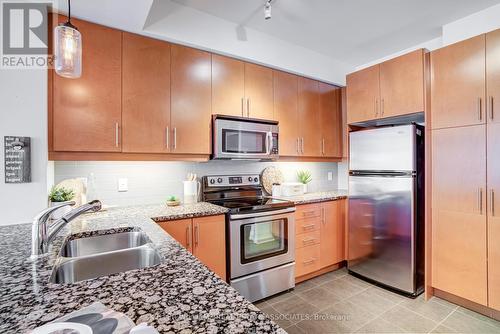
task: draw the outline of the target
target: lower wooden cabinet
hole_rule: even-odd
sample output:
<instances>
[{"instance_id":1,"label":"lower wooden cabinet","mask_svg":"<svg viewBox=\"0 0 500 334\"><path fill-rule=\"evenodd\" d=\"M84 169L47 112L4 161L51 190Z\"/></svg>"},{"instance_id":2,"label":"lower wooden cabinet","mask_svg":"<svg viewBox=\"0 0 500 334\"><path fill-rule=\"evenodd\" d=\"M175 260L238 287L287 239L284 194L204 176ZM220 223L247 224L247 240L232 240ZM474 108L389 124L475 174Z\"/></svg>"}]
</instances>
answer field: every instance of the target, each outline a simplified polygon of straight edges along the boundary
<instances>
[{"instance_id":1,"label":"lower wooden cabinet","mask_svg":"<svg viewBox=\"0 0 500 334\"><path fill-rule=\"evenodd\" d=\"M160 222L159 225L183 246L195 256L211 270L226 281L226 263L225 240L225 218L222 214L217 216L212 216L170 221Z\"/></svg>"},{"instance_id":2,"label":"lower wooden cabinet","mask_svg":"<svg viewBox=\"0 0 500 334\"><path fill-rule=\"evenodd\" d=\"M344 250L345 242L345 225L344 216L345 200L336 200L327 202L301 205L297 206L296 217L296 240L295 244L296 252L296 278L308 275L312 275L320 270L339 263L346 259Z\"/></svg>"}]
</instances>

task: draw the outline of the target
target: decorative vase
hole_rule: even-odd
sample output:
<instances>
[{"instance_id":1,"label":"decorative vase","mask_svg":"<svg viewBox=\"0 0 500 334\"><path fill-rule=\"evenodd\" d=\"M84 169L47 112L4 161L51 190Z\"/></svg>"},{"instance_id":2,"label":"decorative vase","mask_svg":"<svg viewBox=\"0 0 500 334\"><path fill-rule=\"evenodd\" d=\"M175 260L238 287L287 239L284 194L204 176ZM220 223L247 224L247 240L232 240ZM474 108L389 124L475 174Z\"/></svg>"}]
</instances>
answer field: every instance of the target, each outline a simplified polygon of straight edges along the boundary
<instances>
[{"instance_id":1,"label":"decorative vase","mask_svg":"<svg viewBox=\"0 0 500 334\"><path fill-rule=\"evenodd\" d=\"M307 188L308 188L306 183L304 184L303 185L303 192L304 194L307 193Z\"/></svg>"},{"instance_id":2,"label":"decorative vase","mask_svg":"<svg viewBox=\"0 0 500 334\"><path fill-rule=\"evenodd\" d=\"M56 220L61 218L66 214L72 210L72 207L70 206L65 206L63 207L58 209L52 212L50 216L52 218L50 219ZM52 202L51 200L50 205L52 207L63 203L67 203L65 202Z\"/></svg>"}]
</instances>

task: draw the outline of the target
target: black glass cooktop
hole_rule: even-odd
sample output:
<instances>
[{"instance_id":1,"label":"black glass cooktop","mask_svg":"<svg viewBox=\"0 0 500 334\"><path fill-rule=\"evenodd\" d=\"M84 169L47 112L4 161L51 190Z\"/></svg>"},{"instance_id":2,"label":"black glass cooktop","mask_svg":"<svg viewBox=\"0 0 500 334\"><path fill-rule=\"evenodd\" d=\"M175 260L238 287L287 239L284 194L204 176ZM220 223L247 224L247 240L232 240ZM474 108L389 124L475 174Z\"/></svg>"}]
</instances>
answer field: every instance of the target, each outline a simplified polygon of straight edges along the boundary
<instances>
[{"instance_id":1,"label":"black glass cooktop","mask_svg":"<svg viewBox=\"0 0 500 334\"><path fill-rule=\"evenodd\" d=\"M232 213L236 212L259 211L273 210L282 208L293 207L294 203L289 201L269 198L261 197L249 197L247 198L229 199L223 200L219 200L209 201L212 203L229 209Z\"/></svg>"}]
</instances>

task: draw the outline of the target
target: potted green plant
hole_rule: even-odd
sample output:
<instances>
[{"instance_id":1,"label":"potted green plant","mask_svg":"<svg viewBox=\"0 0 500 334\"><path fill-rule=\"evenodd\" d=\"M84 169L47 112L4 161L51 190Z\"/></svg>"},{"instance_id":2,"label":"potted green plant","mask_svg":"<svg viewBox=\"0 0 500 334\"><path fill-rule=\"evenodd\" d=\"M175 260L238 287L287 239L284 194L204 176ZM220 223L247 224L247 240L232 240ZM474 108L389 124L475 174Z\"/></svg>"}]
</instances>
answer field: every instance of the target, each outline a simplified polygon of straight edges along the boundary
<instances>
[{"instance_id":1,"label":"potted green plant","mask_svg":"<svg viewBox=\"0 0 500 334\"><path fill-rule=\"evenodd\" d=\"M49 198L50 206L54 206L62 203L71 201L74 198L75 194L73 190L62 187L53 186L49 194ZM61 208L54 211L51 215L51 219L58 219L62 217L71 210L71 206L66 206Z\"/></svg>"},{"instance_id":2,"label":"potted green plant","mask_svg":"<svg viewBox=\"0 0 500 334\"><path fill-rule=\"evenodd\" d=\"M176 196L172 195L170 196L169 196L166 202L167 206L176 206L180 205L180 202Z\"/></svg>"},{"instance_id":3,"label":"potted green plant","mask_svg":"<svg viewBox=\"0 0 500 334\"><path fill-rule=\"evenodd\" d=\"M304 193L307 193L307 184L312 181L312 175L310 171L304 170L299 170L297 173L297 175L299 182L303 184L303 187Z\"/></svg>"}]
</instances>

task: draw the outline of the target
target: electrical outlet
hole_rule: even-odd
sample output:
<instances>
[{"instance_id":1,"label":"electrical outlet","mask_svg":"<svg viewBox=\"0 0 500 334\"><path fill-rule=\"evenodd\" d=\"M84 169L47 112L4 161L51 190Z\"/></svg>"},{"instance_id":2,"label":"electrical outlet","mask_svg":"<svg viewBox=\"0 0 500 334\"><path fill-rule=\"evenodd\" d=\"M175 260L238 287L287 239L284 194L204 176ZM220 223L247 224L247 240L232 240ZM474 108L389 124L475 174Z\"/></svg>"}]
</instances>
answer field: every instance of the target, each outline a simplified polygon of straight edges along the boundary
<instances>
[{"instance_id":1,"label":"electrical outlet","mask_svg":"<svg viewBox=\"0 0 500 334\"><path fill-rule=\"evenodd\" d=\"M120 192L124 192L128 191L128 179L126 178L119 178L118 181L118 191Z\"/></svg>"},{"instance_id":2,"label":"electrical outlet","mask_svg":"<svg viewBox=\"0 0 500 334\"><path fill-rule=\"evenodd\" d=\"M332 181L333 179L333 172L328 172L327 176L328 180L328 181Z\"/></svg>"}]
</instances>

